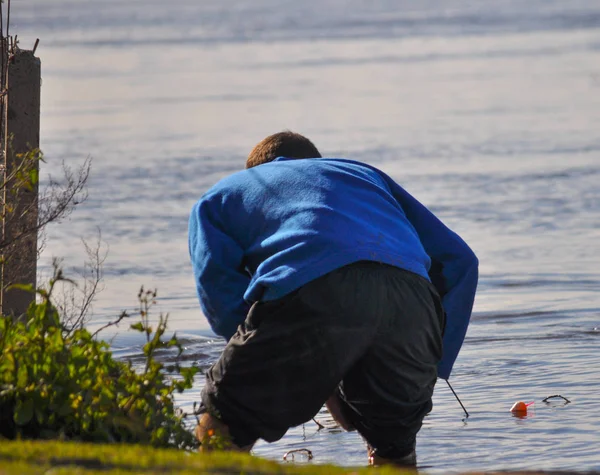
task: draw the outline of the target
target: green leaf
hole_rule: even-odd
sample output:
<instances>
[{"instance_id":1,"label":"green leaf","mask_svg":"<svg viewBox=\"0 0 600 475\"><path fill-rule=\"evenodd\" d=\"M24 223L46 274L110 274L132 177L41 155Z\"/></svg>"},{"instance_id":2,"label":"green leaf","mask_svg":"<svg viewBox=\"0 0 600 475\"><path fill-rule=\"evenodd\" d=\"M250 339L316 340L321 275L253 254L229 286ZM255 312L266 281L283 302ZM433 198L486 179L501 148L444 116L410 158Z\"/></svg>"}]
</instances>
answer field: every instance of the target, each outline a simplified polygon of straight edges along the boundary
<instances>
[{"instance_id":1,"label":"green leaf","mask_svg":"<svg viewBox=\"0 0 600 475\"><path fill-rule=\"evenodd\" d=\"M43 425L43 424L45 421L45 414L44 410L40 407L36 405L35 410L34 410L36 418L38 422L39 423Z\"/></svg>"},{"instance_id":2,"label":"green leaf","mask_svg":"<svg viewBox=\"0 0 600 475\"><path fill-rule=\"evenodd\" d=\"M34 412L34 408L33 399L28 399L22 403L18 403L15 412L14 417L14 421L17 425L22 426L28 424L31 420L33 416Z\"/></svg>"},{"instance_id":3,"label":"green leaf","mask_svg":"<svg viewBox=\"0 0 600 475\"><path fill-rule=\"evenodd\" d=\"M35 293L36 291L34 286L30 284L13 284L8 287L8 290L16 289L26 291L31 293Z\"/></svg>"},{"instance_id":4,"label":"green leaf","mask_svg":"<svg viewBox=\"0 0 600 475\"><path fill-rule=\"evenodd\" d=\"M39 173L37 169L35 168L34 168L29 171L29 177L30 183L32 186L37 184L39 180Z\"/></svg>"},{"instance_id":5,"label":"green leaf","mask_svg":"<svg viewBox=\"0 0 600 475\"><path fill-rule=\"evenodd\" d=\"M19 388L25 388L27 385L29 381L29 373L27 368L28 367L23 364L21 364L18 369L17 372L17 384Z\"/></svg>"},{"instance_id":6,"label":"green leaf","mask_svg":"<svg viewBox=\"0 0 600 475\"><path fill-rule=\"evenodd\" d=\"M60 417L64 417L72 413L72 408L70 403L67 399L60 407L57 412L57 413Z\"/></svg>"},{"instance_id":7,"label":"green leaf","mask_svg":"<svg viewBox=\"0 0 600 475\"><path fill-rule=\"evenodd\" d=\"M134 330L141 331L139 332L144 332L144 325L140 322L138 322L138 323L130 325L130 328Z\"/></svg>"},{"instance_id":8,"label":"green leaf","mask_svg":"<svg viewBox=\"0 0 600 475\"><path fill-rule=\"evenodd\" d=\"M200 368L193 366L192 367L182 368L180 369L180 373L186 380L191 379L196 375Z\"/></svg>"}]
</instances>

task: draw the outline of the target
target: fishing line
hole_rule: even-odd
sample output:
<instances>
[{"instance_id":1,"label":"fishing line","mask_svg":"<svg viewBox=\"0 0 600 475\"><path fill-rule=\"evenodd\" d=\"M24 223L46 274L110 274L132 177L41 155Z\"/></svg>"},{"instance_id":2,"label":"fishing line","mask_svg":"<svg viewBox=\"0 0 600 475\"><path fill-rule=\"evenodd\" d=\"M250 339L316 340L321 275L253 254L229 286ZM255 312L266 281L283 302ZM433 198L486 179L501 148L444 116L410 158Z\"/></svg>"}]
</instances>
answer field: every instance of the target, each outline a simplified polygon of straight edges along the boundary
<instances>
[{"instance_id":1,"label":"fishing line","mask_svg":"<svg viewBox=\"0 0 600 475\"><path fill-rule=\"evenodd\" d=\"M450 384L449 380L446 379L446 382L457 400L465 413L467 418L469 417L469 413L467 411L465 407L456 393Z\"/></svg>"}]
</instances>

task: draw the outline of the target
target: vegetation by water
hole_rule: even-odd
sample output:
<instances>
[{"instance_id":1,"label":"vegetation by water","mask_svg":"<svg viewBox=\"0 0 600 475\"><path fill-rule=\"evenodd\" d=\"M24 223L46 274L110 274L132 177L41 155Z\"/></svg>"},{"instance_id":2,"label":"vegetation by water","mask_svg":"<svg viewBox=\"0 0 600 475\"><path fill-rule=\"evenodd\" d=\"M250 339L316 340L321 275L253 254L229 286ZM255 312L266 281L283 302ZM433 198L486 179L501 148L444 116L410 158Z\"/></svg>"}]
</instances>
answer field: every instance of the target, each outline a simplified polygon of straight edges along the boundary
<instances>
[{"instance_id":1,"label":"vegetation by water","mask_svg":"<svg viewBox=\"0 0 600 475\"><path fill-rule=\"evenodd\" d=\"M141 289L139 293L139 320L129 327L144 334L147 340L143 348L145 365L142 371L136 371L131 364L115 360L107 343L99 340L81 324L74 327L66 326L52 300L53 292L59 282L66 280L60 269L56 268L54 276L47 287L38 289L39 302L31 304L27 314L18 319L0 317L0 434L7 439L56 439L101 442L124 442L182 449L194 449L199 445L184 423L184 415L174 405L174 395L192 387L193 378L198 368L180 366L178 360L184 350L174 334L170 339L164 339L168 318L160 314L156 326L151 325L149 314L157 293ZM168 366L156 360L156 353L161 351L176 350L175 362ZM118 320L130 318L125 311ZM34 290L26 286L20 286L24 290Z\"/></svg>"}]
</instances>

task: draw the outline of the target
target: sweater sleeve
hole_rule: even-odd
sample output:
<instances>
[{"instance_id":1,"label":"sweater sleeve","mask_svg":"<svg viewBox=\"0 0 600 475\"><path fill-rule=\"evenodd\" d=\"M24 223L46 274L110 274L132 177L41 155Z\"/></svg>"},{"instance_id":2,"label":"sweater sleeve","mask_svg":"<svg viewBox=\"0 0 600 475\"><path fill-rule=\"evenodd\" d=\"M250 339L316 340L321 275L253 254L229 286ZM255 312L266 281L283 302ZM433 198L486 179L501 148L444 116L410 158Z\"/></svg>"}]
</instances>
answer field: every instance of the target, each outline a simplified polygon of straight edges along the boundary
<instances>
[{"instance_id":1,"label":"sweater sleeve","mask_svg":"<svg viewBox=\"0 0 600 475\"><path fill-rule=\"evenodd\" d=\"M389 178L389 184L393 194L418 234L426 252L430 256L432 264L429 272L432 282L440 294L446 315L446 325L443 340L443 355L438 367L438 376L444 379L448 379L465 337L471 316L478 279L478 259L466 243L455 233L449 229L424 206Z\"/></svg>"},{"instance_id":2,"label":"sweater sleeve","mask_svg":"<svg viewBox=\"0 0 600 475\"><path fill-rule=\"evenodd\" d=\"M236 331L237 327L244 321L250 305L242 298L250 282L250 277L243 267L244 251L224 229L218 207L208 199L203 198L193 207L189 221L189 249L195 280L197 292L203 312L207 318L211 327L215 333L229 340Z\"/></svg>"}]
</instances>

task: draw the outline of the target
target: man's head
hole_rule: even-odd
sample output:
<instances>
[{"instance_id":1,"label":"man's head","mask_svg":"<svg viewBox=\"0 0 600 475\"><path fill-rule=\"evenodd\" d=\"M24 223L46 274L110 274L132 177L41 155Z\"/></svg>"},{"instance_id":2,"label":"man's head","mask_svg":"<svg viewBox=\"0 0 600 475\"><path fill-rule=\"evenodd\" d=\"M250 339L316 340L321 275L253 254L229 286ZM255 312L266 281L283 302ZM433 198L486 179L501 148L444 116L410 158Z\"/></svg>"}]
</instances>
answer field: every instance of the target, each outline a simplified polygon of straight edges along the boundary
<instances>
[{"instance_id":1,"label":"man's head","mask_svg":"<svg viewBox=\"0 0 600 475\"><path fill-rule=\"evenodd\" d=\"M272 161L281 156L289 158L321 158L321 154L312 142L302 135L289 131L284 131L268 136L256 145L250 153L246 161L246 168L251 168L258 165Z\"/></svg>"}]
</instances>

